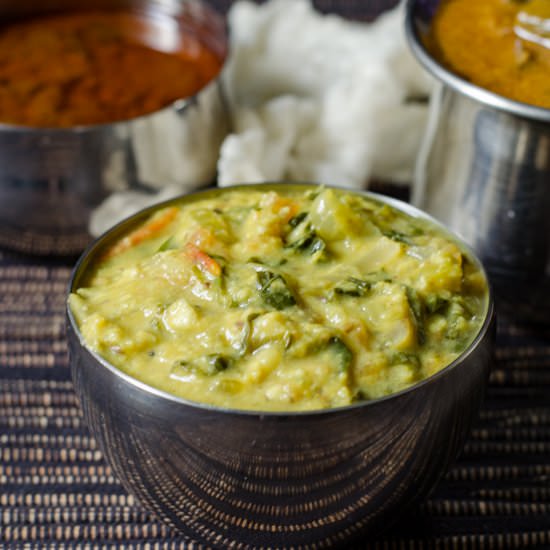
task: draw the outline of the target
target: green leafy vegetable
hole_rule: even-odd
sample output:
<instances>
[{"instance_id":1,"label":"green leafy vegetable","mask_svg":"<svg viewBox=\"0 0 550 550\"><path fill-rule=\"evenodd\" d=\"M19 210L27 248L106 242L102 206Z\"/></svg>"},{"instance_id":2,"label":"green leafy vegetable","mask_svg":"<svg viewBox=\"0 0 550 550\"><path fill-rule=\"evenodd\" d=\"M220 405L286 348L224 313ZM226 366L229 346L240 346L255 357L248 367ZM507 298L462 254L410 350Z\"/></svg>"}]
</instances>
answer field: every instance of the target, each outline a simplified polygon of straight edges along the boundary
<instances>
[{"instance_id":1,"label":"green leafy vegetable","mask_svg":"<svg viewBox=\"0 0 550 550\"><path fill-rule=\"evenodd\" d=\"M325 242L312 231L309 235L305 236L301 239L290 244L289 247L311 255L313 255L318 252L323 252L326 248Z\"/></svg>"},{"instance_id":2,"label":"green leafy vegetable","mask_svg":"<svg viewBox=\"0 0 550 550\"><path fill-rule=\"evenodd\" d=\"M427 311L431 314L440 312L446 308L449 304L449 300L444 297L439 295L431 294L426 298L425 303Z\"/></svg>"},{"instance_id":3,"label":"green leafy vegetable","mask_svg":"<svg viewBox=\"0 0 550 550\"><path fill-rule=\"evenodd\" d=\"M352 277L350 277L345 280L341 282L338 286L334 288L334 293L340 295L350 296L357 297L363 296L371 289L372 283L368 281L363 280Z\"/></svg>"},{"instance_id":4,"label":"green leafy vegetable","mask_svg":"<svg viewBox=\"0 0 550 550\"><path fill-rule=\"evenodd\" d=\"M307 212L302 212L290 219L288 223L290 227L295 228L303 222L307 216Z\"/></svg>"},{"instance_id":5,"label":"green leafy vegetable","mask_svg":"<svg viewBox=\"0 0 550 550\"><path fill-rule=\"evenodd\" d=\"M187 377L191 374L206 376L212 376L224 371L230 367L231 367L234 361L233 358L220 354L209 354L190 361L186 360L181 360L176 362L171 369L170 376L175 379Z\"/></svg>"},{"instance_id":6,"label":"green leafy vegetable","mask_svg":"<svg viewBox=\"0 0 550 550\"><path fill-rule=\"evenodd\" d=\"M289 221L289 225L292 229L289 235L285 248L310 255L315 256L315 260L326 259L326 243L317 233L309 223L304 223L309 213L305 212L301 212Z\"/></svg>"},{"instance_id":7,"label":"green leafy vegetable","mask_svg":"<svg viewBox=\"0 0 550 550\"><path fill-rule=\"evenodd\" d=\"M286 245L286 249L292 249L312 256L318 253L322 255L326 250L326 244L324 240L318 236L316 232L308 225L304 230L303 234L295 240Z\"/></svg>"},{"instance_id":8,"label":"green leafy vegetable","mask_svg":"<svg viewBox=\"0 0 550 550\"><path fill-rule=\"evenodd\" d=\"M296 304L296 300L286 281L282 275L265 270L258 272L257 276L260 287L260 294L265 304L278 310L281 310Z\"/></svg>"},{"instance_id":9,"label":"green leafy vegetable","mask_svg":"<svg viewBox=\"0 0 550 550\"><path fill-rule=\"evenodd\" d=\"M157 251L157 252L161 252L178 248L178 247L174 239L174 236L171 236L162 243L159 247Z\"/></svg>"},{"instance_id":10,"label":"green leafy vegetable","mask_svg":"<svg viewBox=\"0 0 550 550\"><path fill-rule=\"evenodd\" d=\"M391 282L391 279L384 270L367 274L365 278L361 279L353 277L349 277L334 287L334 293L337 295L349 296L356 297L365 296L375 283L383 281L387 282Z\"/></svg>"},{"instance_id":11,"label":"green leafy vegetable","mask_svg":"<svg viewBox=\"0 0 550 550\"><path fill-rule=\"evenodd\" d=\"M378 229L382 235L395 241L409 245L414 245L413 237L425 234L424 229L418 224L400 217L396 213L389 205L376 206L366 200L361 211Z\"/></svg>"},{"instance_id":12,"label":"green leafy vegetable","mask_svg":"<svg viewBox=\"0 0 550 550\"><path fill-rule=\"evenodd\" d=\"M398 231L392 230L385 231L381 231L383 235L397 242L409 245L413 245L414 244L410 236Z\"/></svg>"},{"instance_id":13,"label":"green leafy vegetable","mask_svg":"<svg viewBox=\"0 0 550 550\"><path fill-rule=\"evenodd\" d=\"M353 360L353 353L342 340L341 338L334 336L329 339L326 346L336 357L338 362L339 369L343 372L347 372L350 367Z\"/></svg>"},{"instance_id":14,"label":"green leafy vegetable","mask_svg":"<svg viewBox=\"0 0 550 550\"><path fill-rule=\"evenodd\" d=\"M419 295L415 289L407 285L405 289L409 307L412 313L416 328L418 345L422 345L425 343L426 339L424 320L425 315L424 310L424 305Z\"/></svg>"},{"instance_id":15,"label":"green leafy vegetable","mask_svg":"<svg viewBox=\"0 0 550 550\"><path fill-rule=\"evenodd\" d=\"M447 339L455 343L455 349L458 351L465 348L469 340L468 331L468 320L471 316L462 297L458 296L453 296L451 300L446 314L448 322L448 326L446 336Z\"/></svg>"}]
</instances>

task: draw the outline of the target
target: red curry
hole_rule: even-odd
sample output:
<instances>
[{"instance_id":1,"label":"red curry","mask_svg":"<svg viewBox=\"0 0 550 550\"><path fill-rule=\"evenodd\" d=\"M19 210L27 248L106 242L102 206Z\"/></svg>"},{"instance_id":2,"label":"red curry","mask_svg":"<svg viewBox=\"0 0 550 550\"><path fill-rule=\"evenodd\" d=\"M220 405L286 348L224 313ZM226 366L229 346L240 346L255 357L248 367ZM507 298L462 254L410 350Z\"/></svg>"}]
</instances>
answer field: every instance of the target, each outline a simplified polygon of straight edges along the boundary
<instances>
[{"instance_id":1,"label":"red curry","mask_svg":"<svg viewBox=\"0 0 550 550\"><path fill-rule=\"evenodd\" d=\"M175 26L177 21L167 18L152 18L130 11L110 12L81 12L29 19L7 25L0 29L0 123L4 123L37 127L62 127L99 124L128 119L158 110L177 100L194 94L217 75L222 65L222 59L203 45L196 37L180 32Z\"/></svg>"}]
</instances>

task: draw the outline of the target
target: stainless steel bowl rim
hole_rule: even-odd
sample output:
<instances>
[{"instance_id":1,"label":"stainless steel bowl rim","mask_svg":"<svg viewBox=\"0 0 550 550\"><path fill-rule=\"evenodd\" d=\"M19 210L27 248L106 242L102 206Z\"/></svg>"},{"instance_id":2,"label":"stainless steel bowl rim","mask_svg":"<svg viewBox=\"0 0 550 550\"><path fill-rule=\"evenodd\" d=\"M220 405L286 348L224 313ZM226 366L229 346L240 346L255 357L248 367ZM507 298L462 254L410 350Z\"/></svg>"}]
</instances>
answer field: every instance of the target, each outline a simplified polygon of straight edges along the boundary
<instances>
[{"instance_id":1,"label":"stainless steel bowl rim","mask_svg":"<svg viewBox=\"0 0 550 550\"><path fill-rule=\"evenodd\" d=\"M415 13L418 0L408 0L406 7L405 20L405 31L408 43L414 55L424 67L437 79L458 92L472 99L495 109L518 116L545 122L550 122L550 109L544 108L513 100L489 91L462 78L450 71L434 59L424 46L419 36L415 23Z\"/></svg>"},{"instance_id":2,"label":"stainless steel bowl rim","mask_svg":"<svg viewBox=\"0 0 550 550\"><path fill-rule=\"evenodd\" d=\"M284 418L298 416L302 417L328 415L371 405L396 398L431 383L457 367L468 357L485 338L492 324L495 313L493 293L486 270L471 247L439 221L416 207L397 199L368 191L352 189L345 186L323 185L323 187L341 190L360 195L388 205L415 218L423 219L434 225L458 243L462 250L466 251L483 273L488 289L487 305L483 322L476 336L465 350L452 362L436 373L400 391L378 398L339 407L301 411L269 411L238 409L211 405L182 398L149 385L129 375L110 363L86 345L67 301L66 306L67 321L79 339L80 345L104 367L116 376L147 393L187 406L236 415L263 417L267 416ZM80 256L72 271L68 285L67 295L73 292L75 284L88 260L114 234L121 232L125 227L135 225L140 218L144 218L157 209L194 197L206 196L228 190L272 189L283 188L317 188L319 184L304 182L283 183L279 182L265 182L254 184L243 184L195 191L178 196L145 208L121 221L91 243Z\"/></svg>"}]
</instances>

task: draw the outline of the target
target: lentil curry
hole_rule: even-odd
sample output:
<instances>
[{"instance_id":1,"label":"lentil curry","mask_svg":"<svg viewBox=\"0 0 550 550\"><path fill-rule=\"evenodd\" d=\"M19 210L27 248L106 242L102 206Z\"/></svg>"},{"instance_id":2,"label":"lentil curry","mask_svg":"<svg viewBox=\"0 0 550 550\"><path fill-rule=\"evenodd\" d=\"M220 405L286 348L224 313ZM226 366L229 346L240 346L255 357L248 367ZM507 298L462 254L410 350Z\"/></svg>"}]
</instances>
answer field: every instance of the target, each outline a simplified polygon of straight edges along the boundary
<instances>
[{"instance_id":1,"label":"lentil curry","mask_svg":"<svg viewBox=\"0 0 550 550\"><path fill-rule=\"evenodd\" d=\"M242 187L197 195L156 210L149 218L110 246L70 298L70 306L86 346L120 369L147 384L188 399L230 408L285 411L330 408L383 396L405 388L439 371L463 352L477 334L487 311L487 281L479 268L452 239L423 219L414 218L369 197L331 188L280 185L269 190Z\"/></svg>"},{"instance_id":2,"label":"lentil curry","mask_svg":"<svg viewBox=\"0 0 550 550\"><path fill-rule=\"evenodd\" d=\"M424 42L434 58L453 72L476 85L511 99L541 107L550 108L550 2L546 0L442 0L434 17Z\"/></svg>"},{"instance_id":3,"label":"lentil curry","mask_svg":"<svg viewBox=\"0 0 550 550\"><path fill-rule=\"evenodd\" d=\"M109 12L77 12L20 20L0 27L0 123L38 127L65 127L106 123L132 118L158 110L178 99L191 96L217 75L223 61L189 32L174 31L175 20L160 16L150 17L133 11L113 11Z\"/></svg>"}]
</instances>

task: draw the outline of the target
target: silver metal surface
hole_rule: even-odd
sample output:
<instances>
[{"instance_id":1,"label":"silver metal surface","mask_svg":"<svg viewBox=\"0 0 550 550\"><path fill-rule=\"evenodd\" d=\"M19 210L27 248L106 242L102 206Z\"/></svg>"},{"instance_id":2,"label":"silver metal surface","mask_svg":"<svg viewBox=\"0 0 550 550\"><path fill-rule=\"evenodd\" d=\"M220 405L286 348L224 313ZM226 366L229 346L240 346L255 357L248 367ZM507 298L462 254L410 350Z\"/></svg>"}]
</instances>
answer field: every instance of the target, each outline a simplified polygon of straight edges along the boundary
<instances>
[{"instance_id":1,"label":"silver metal surface","mask_svg":"<svg viewBox=\"0 0 550 550\"><path fill-rule=\"evenodd\" d=\"M88 223L90 212L113 192L131 189L151 191L164 184L175 183L198 186L209 184L214 181L219 147L229 128L229 117L219 77L191 98L179 100L166 108L145 116L115 123L62 129L47 129L0 125L0 246L38 254L79 254L89 242ZM179 22L175 32L194 32L224 60L227 53L227 39L224 19L204 4L195 0L85 0L77 3L65 0L31 1L27 0L19 3L0 1L0 21L58 11L131 7L153 14L167 14Z\"/></svg>"},{"instance_id":2,"label":"silver metal surface","mask_svg":"<svg viewBox=\"0 0 550 550\"><path fill-rule=\"evenodd\" d=\"M518 319L546 323L550 316L550 110L528 105L507 99L477 87L451 73L432 58L421 43L422 32L429 24L439 0L410 0L407 7L406 29L411 48L421 62L440 82L431 103L429 122L417 163L411 201L446 224L465 239L474 249L487 268L498 298L498 302Z\"/></svg>"},{"instance_id":3,"label":"silver metal surface","mask_svg":"<svg viewBox=\"0 0 550 550\"><path fill-rule=\"evenodd\" d=\"M67 324L72 376L88 426L122 484L161 519L181 530L190 539L212 548L290 548L331 548L343 546L353 539L388 526L405 508L428 494L456 456L476 416L486 385L494 344L494 317L491 297L481 332L466 352L450 366L412 388L386 398L339 409L305 413L259 413L216 408L193 403L146 386L113 367L85 347L69 308ZM151 213L151 208L114 228L82 256L73 273L70 290L78 288L95 260L115 239ZM410 206L393 200L367 194L416 216L427 217Z\"/></svg>"}]
</instances>

